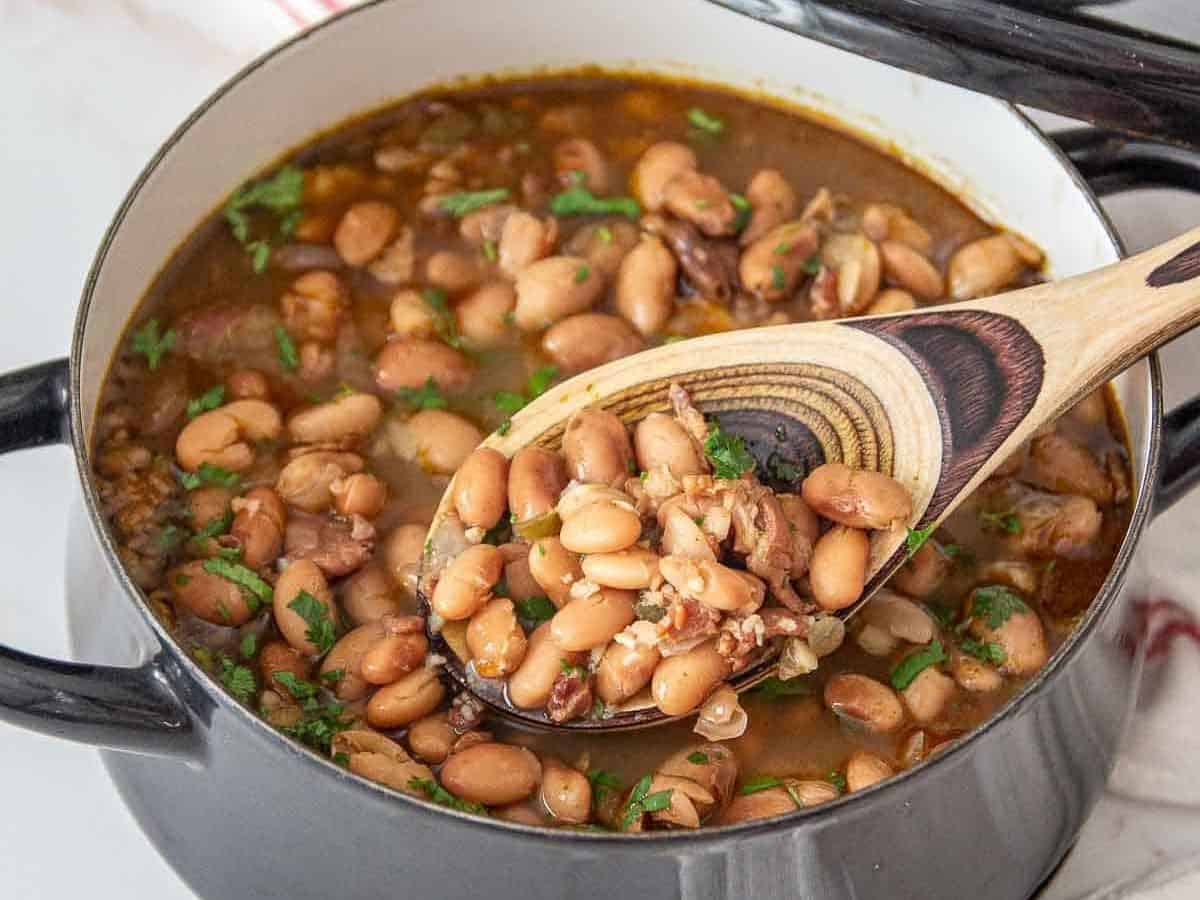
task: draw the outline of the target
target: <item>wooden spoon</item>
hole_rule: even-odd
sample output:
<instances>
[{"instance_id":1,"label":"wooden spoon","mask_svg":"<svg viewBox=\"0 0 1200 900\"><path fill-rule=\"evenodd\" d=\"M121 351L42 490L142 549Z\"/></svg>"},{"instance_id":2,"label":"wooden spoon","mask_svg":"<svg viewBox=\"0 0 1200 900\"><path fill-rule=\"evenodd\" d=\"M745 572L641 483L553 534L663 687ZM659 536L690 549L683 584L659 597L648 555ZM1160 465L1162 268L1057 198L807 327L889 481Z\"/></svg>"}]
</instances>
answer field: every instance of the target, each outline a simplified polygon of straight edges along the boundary
<instances>
[{"instance_id":1,"label":"wooden spoon","mask_svg":"<svg viewBox=\"0 0 1200 900\"><path fill-rule=\"evenodd\" d=\"M896 315L741 330L669 344L590 370L557 386L516 415L507 434L494 433L483 443L510 456L527 444L559 450L566 421L578 410L599 404L632 425L653 411L669 412L667 390L672 381L682 385L702 412L718 417L723 428L742 435L761 463L774 450L805 471L832 460L889 474L913 490L912 529L937 525L1041 425L1054 419L1140 357L1200 321L1200 228L1132 258L1090 273L997 296ZM593 732L640 728L668 720L647 700L616 711L608 718L552 723L542 711L523 710L508 704L503 681L481 678L463 663L465 623L451 623L431 637L435 650L446 657L446 674L498 713L531 726ZM872 533L868 581L857 609L905 560L905 528ZM729 680L739 692L773 674L776 660L768 654ZM430 527L431 540L450 509L448 489Z\"/></svg>"}]
</instances>

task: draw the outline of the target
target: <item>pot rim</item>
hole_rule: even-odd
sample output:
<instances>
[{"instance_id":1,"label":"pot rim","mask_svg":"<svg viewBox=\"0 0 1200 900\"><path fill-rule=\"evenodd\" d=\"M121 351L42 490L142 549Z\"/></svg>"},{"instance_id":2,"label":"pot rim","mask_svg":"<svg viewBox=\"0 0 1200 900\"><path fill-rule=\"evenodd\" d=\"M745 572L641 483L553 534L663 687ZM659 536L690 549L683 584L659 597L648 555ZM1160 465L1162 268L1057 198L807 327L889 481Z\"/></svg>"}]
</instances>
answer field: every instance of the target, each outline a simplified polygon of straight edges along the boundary
<instances>
[{"instance_id":1,"label":"pot rim","mask_svg":"<svg viewBox=\"0 0 1200 900\"><path fill-rule=\"evenodd\" d=\"M117 234L133 204L161 163L197 122L237 86L276 58L345 18L389 2L425 2L429 0L363 0L290 37L256 57L218 86L171 132L140 171L107 226L85 280L73 329L70 356L70 429L71 447L90 525L103 550L106 563L144 623L156 634L159 645L214 704L219 704L258 731L258 738L274 742L281 751L325 776L334 776L372 801L407 805L408 811L438 821L445 817L494 836L499 829L518 839L560 843L599 842L652 849L666 843L706 844L786 829L839 815L848 803L861 804L926 780L934 766L951 764L1008 719L1022 712L1053 684L1114 602L1126 572L1148 523L1161 457L1163 402L1161 365L1157 352L1147 354L1149 389L1146 460L1130 522L1109 572L1081 620L1038 673L983 723L949 744L945 750L866 789L842 795L835 800L776 817L690 831L666 831L641 834L555 830L458 812L358 776L314 751L290 739L221 690L154 614L143 594L119 562L117 548L101 510L87 456L88 437L80 404L84 337L98 279ZM1124 245L1093 190L1063 151L1014 104L980 94L978 102L996 104L1045 147L1070 178L1100 222L1119 257L1126 256ZM839 122L833 117L826 125L837 130ZM843 133L854 136L854 129L842 128Z\"/></svg>"}]
</instances>

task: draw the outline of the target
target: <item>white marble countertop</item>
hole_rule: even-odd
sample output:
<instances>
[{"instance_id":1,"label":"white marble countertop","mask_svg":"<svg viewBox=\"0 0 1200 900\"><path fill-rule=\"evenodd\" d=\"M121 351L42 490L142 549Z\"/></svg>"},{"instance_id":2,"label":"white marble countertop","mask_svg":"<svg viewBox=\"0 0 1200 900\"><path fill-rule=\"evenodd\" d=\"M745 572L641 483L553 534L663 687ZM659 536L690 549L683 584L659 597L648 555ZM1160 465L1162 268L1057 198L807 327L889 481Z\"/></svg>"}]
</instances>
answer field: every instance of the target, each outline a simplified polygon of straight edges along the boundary
<instances>
[{"instance_id":1,"label":"white marble countertop","mask_svg":"<svg viewBox=\"0 0 1200 900\"><path fill-rule=\"evenodd\" d=\"M131 180L166 134L221 80L294 27L284 2L265 0L206 0L206 4L145 0L95 4L74 0L0 0L0 92L5 100L0 145L0 372L65 354L80 288L101 234ZM86 896L91 900L134 897L187 900L193 896L146 841L117 796L93 750L0 726L0 787L6 812L0 819L0 895L25 900ZM6 578L0 612L0 641L28 651L61 657L68 656L62 582L67 511L74 497L68 452L57 449L6 456L0 468L0 494L10 500L0 524L0 558ZM1142 897L1169 900L1200 897L1200 878L1178 875L1200 861L1200 820L1196 808L1152 806L1114 790L1106 796L1075 851L1045 895L1054 899L1126 896L1120 883L1155 868L1169 884L1143 887ZM1163 192L1148 192L1107 203L1132 250L1165 238L1200 221L1200 201ZM1192 500L1155 525L1150 543L1164 583L1181 594L1195 584L1199 566L1191 546L1172 542L1165 535L1198 533L1200 501ZM1165 0L1122 6L1130 18L1200 38L1200 16L1192 0ZM1167 349L1168 402L1173 404L1200 388L1195 363L1200 337L1193 334ZM1195 709L1180 714L1195 727ZM294 0L293 13L307 4Z\"/></svg>"}]
</instances>

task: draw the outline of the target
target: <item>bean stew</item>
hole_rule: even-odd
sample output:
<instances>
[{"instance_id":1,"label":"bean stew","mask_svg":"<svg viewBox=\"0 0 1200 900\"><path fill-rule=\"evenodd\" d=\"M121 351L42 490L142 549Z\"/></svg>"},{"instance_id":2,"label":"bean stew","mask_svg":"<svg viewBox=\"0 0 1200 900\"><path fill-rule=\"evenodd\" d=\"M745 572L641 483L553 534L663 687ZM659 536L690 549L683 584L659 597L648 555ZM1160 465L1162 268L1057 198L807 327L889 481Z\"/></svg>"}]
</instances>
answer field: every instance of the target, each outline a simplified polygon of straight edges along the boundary
<instances>
[{"instance_id":1,"label":"bean stew","mask_svg":"<svg viewBox=\"0 0 1200 900\"><path fill-rule=\"evenodd\" d=\"M511 459L476 445L560 379L651 346L736 328L907 310L1038 281L1043 253L1020 236L986 224L948 193L898 161L794 110L708 85L586 72L428 92L329 132L237 190L168 263L130 325L103 389L93 454L97 487L123 563L157 615L229 694L283 733L368 779L453 809L538 826L634 832L695 828L777 816L868 787L934 754L987 719L1040 669L1085 611L1106 575L1131 516L1131 476L1119 412L1104 388L1023 445L935 534L908 533L909 563L845 626L833 613L857 600L867 530L893 527L907 515L908 489L890 479L831 463L809 473L776 459L754 459L740 439L672 391L673 411L626 426L599 408L575 417L560 454L528 448ZM448 685L426 627L455 633L479 675L506 679L510 698L559 720L602 715L640 698L681 719L649 730L603 736L519 731ZM783 650L780 673L739 698L722 680L767 646ZM425 541L433 511L455 472L456 531Z\"/></svg>"}]
</instances>

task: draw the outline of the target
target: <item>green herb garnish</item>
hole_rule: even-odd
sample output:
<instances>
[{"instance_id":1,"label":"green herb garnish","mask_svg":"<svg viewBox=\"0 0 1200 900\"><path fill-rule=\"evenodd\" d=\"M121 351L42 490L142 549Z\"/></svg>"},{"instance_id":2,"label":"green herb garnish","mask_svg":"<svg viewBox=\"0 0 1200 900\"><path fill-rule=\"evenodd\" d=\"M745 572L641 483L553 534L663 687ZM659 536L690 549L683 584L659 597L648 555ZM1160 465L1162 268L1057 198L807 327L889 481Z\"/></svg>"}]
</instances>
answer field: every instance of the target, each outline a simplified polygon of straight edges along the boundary
<instances>
[{"instance_id":1,"label":"green herb garnish","mask_svg":"<svg viewBox=\"0 0 1200 900\"><path fill-rule=\"evenodd\" d=\"M828 773L826 780L836 788L841 793L845 793L847 789L847 782L845 776L841 773L835 770ZM798 801L796 805L801 805Z\"/></svg>"},{"instance_id":2,"label":"green herb garnish","mask_svg":"<svg viewBox=\"0 0 1200 900\"><path fill-rule=\"evenodd\" d=\"M773 265L771 269L772 277L772 287L776 290L783 290L786 286L786 273L782 266L778 265Z\"/></svg>"},{"instance_id":3,"label":"green herb garnish","mask_svg":"<svg viewBox=\"0 0 1200 900\"><path fill-rule=\"evenodd\" d=\"M287 607L302 617L308 626L306 633L306 639L318 649L318 655L322 656L331 649L336 640L336 628L327 607L303 589Z\"/></svg>"},{"instance_id":4,"label":"green herb garnish","mask_svg":"<svg viewBox=\"0 0 1200 900\"><path fill-rule=\"evenodd\" d=\"M273 592L271 586L250 569L240 564L218 557L205 559L201 566L204 570L234 583L244 589L243 593L252 612L257 612L260 604L270 602L273 596Z\"/></svg>"},{"instance_id":5,"label":"green herb garnish","mask_svg":"<svg viewBox=\"0 0 1200 900\"><path fill-rule=\"evenodd\" d=\"M966 654L986 663L994 665L1002 665L1007 659L1006 653L1000 644L993 642L984 642L968 637L960 640L960 649Z\"/></svg>"},{"instance_id":6,"label":"green herb garnish","mask_svg":"<svg viewBox=\"0 0 1200 900\"><path fill-rule=\"evenodd\" d=\"M258 645L258 636L252 632L245 634L240 642L239 649L240 654L243 659L251 659L257 651Z\"/></svg>"},{"instance_id":7,"label":"green herb garnish","mask_svg":"<svg viewBox=\"0 0 1200 900\"><path fill-rule=\"evenodd\" d=\"M560 670L563 675L577 675L586 680L589 674L588 670L585 666L574 664L565 659L560 659Z\"/></svg>"},{"instance_id":8,"label":"green herb garnish","mask_svg":"<svg viewBox=\"0 0 1200 900\"><path fill-rule=\"evenodd\" d=\"M524 393L512 391L498 391L493 396L493 404L501 411L510 416L521 410L533 400L545 393L550 387L558 374L557 366L550 365L539 368L528 377ZM503 435L507 430L499 432Z\"/></svg>"},{"instance_id":9,"label":"green herb garnish","mask_svg":"<svg viewBox=\"0 0 1200 900\"><path fill-rule=\"evenodd\" d=\"M227 690L240 702L244 704L249 702L257 688L252 671L248 668L237 664L225 654L220 654L217 661L219 665L218 677Z\"/></svg>"},{"instance_id":10,"label":"green herb garnish","mask_svg":"<svg viewBox=\"0 0 1200 900\"><path fill-rule=\"evenodd\" d=\"M285 370L294 371L299 367L299 356L292 338L282 325L275 325L274 332L278 357Z\"/></svg>"},{"instance_id":11,"label":"green herb garnish","mask_svg":"<svg viewBox=\"0 0 1200 900\"><path fill-rule=\"evenodd\" d=\"M320 674L321 681L326 684L335 685L341 681L345 676L346 672L346 668L338 668Z\"/></svg>"},{"instance_id":12,"label":"green herb garnish","mask_svg":"<svg viewBox=\"0 0 1200 900\"><path fill-rule=\"evenodd\" d=\"M531 597L516 602L515 607L518 618L524 623L529 623L531 628L551 619L558 610L547 597Z\"/></svg>"},{"instance_id":13,"label":"green herb garnish","mask_svg":"<svg viewBox=\"0 0 1200 900\"><path fill-rule=\"evenodd\" d=\"M223 214L234 237L251 256L253 270L258 274L265 272L274 238L249 240L249 220L246 211L252 208L267 210L278 217L277 236L284 239L292 234L302 215L301 203L303 199L304 177L302 170L295 166L289 165L281 168L274 176L243 186L227 202Z\"/></svg>"},{"instance_id":14,"label":"green herb garnish","mask_svg":"<svg viewBox=\"0 0 1200 900\"><path fill-rule=\"evenodd\" d=\"M784 784L783 780L779 778L771 776L757 776L745 781L739 791L739 795L749 795L780 786Z\"/></svg>"},{"instance_id":15,"label":"green herb garnish","mask_svg":"<svg viewBox=\"0 0 1200 900\"><path fill-rule=\"evenodd\" d=\"M344 706L338 703L323 704L317 699L319 691L317 686L297 678L290 672L276 672L273 677L275 681L284 686L295 699L301 702L303 718L297 725L278 728L281 732L325 753L330 753L332 740L337 734L350 728L353 723L353 718L343 718Z\"/></svg>"},{"instance_id":16,"label":"green herb garnish","mask_svg":"<svg viewBox=\"0 0 1200 900\"><path fill-rule=\"evenodd\" d=\"M189 401L186 410L187 419L193 419L202 413L219 407L224 401L225 389L223 385L216 385L196 398Z\"/></svg>"},{"instance_id":17,"label":"green herb garnish","mask_svg":"<svg viewBox=\"0 0 1200 900\"><path fill-rule=\"evenodd\" d=\"M985 622L990 629L998 629L1014 614L1028 611L1028 607L1019 595L1006 586L1000 585L987 585L976 589L972 594L971 617Z\"/></svg>"},{"instance_id":18,"label":"green herb garnish","mask_svg":"<svg viewBox=\"0 0 1200 900\"><path fill-rule=\"evenodd\" d=\"M430 287L422 290L422 297L429 306L433 314L435 331L440 339L448 345L456 349L461 349L463 345L462 338L458 335L456 320L453 312L450 308L446 292L439 288Z\"/></svg>"},{"instance_id":19,"label":"green herb garnish","mask_svg":"<svg viewBox=\"0 0 1200 900\"><path fill-rule=\"evenodd\" d=\"M932 524L923 529L908 529L905 543L906 547L906 559L911 559L914 555L925 543L933 533L936 526Z\"/></svg>"},{"instance_id":20,"label":"green herb garnish","mask_svg":"<svg viewBox=\"0 0 1200 900\"><path fill-rule=\"evenodd\" d=\"M498 391L493 396L493 403L500 411L510 415L514 414L524 407L528 402L523 394L511 391Z\"/></svg>"},{"instance_id":21,"label":"green herb garnish","mask_svg":"<svg viewBox=\"0 0 1200 900\"><path fill-rule=\"evenodd\" d=\"M649 789L652 782L652 776L646 775L636 783L632 791L626 808L619 825L619 830L625 831L644 814L662 810L668 808L673 790L669 789L649 794Z\"/></svg>"},{"instance_id":22,"label":"green herb garnish","mask_svg":"<svg viewBox=\"0 0 1200 900\"><path fill-rule=\"evenodd\" d=\"M495 262L498 258L498 252L496 242L489 240L485 240L482 246L482 251L485 258L490 262Z\"/></svg>"},{"instance_id":23,"label":"green herb garnish","mask_svg":"<svg viewBox=\"0 0 1200 900\"><path fill-rule=\"evenodd\" d=\"M596 235L604 244L611 244L613 241L613 235L611 229L607 226L601 225L594 230Z\"/></svg>"},{"instance_id":24,"label":"green herb garnish","mask_svg":"<svg viewBox=\"0 0 1200 900\"><path fill-rule=\"evenodd\" d=\"M794 678L786 680L773 676L768 678L752 689L751 693L770 699L775 699L783 697L804 696L811 694L811 688L802 678Z\"/></svg>"},{"instance_id":25,"label":"green herb garnish","mask_svg":"<svg viewBox=\"0 0 1200 900\"><path fill-rule=\"evenodd\" d=\"M511 419L506 419L496 428L496 433L501 436L506 435L511 429L512 423Z\"/></svg>"},{"instance_id":26,"label":"green herb garnish","mask_svg":"<svg viewBox=\"0 0 1200 900\"><path fill-rule=\"evenodd\" d=\"M744 441L740 436L723 431L715 421L704 444L704 453L713 464L716 477L723 479L738 479L746 472L754 469L756 465L754 458L747 449Z\"/></svg>"},{"instance_id":27,"label":"green herb garnish","mask_svg":"<svg viewBox=\"0 0 1200 900\"><path fill-rule=\"evenodd\" d=\"M582 284L587 280L590 274L590 267L586 264L584 264L579 266L576 272L574 280L576 284Z\"/></svg>"},{"instance_id":28,"label":"green herb garnish","mask_svg":"<svg viewBox=\"0 0 1200 900\"><path fill-rule=\"evenodd\" d=\"M641 216L641 207L634 198L624 196L603 198L598 198L584 187L576 185L554 196L550 202L550 211L557 216L588 215L603 215L612 214L621 215L635 221Z\"/></svg>"},{"instance_id":29,"label":"green herb garnish","mask_svg":"<svg viewBox=\"0 0 1200 900\"><path fill-rule=\"evenodd\" d=\"M753 213L752 207L748 200L741 194L733 193L729 193L729 200L736 211L736 215L734 223L734 230L736 234L742 232L749 223Z\"/></svg>"},{"instance_id":30,"label":"green herb garnish","mask_svg":"<svg viewBox=\"0 0 1200 900\"><path fill-rule=\"evenodd\" d=\"M806 260L802 267L802 271L807 275L814 276L818 274L822 266L819 256L814 256Z\"/></svg>"},{"instance_id":31,"label":"green herb garnish","mask_svg":"<svg viewBox=\"0 0 1200 900\"><path fill-rule=\"evenodd\" d=\"M709 757L703 752L696 751L689 754L686 758L689 763L696 765L706 765L709 761Z\"/></svg>"},{"instance_id":32,"label":"green herb garnish","mask_svg":"<svg viewBox=\"0 0 1200 900\"><path fill-rule=\"evenodd\" d=\"M427 376L425 383L421 388L399 388L396 392L397 399L414 409L445 409L448 405L446 400L441 394L437 385L432 376Z\"/></svg>"},{"instance_id":33,"label":"green herb garnish","mask_svg":"<svg viewBox=\"0 0 1200 900\"><path fill-rule=\"evenodd\" d=\"M955 617L955 611L941 603L934 602L930 602L925 605L926 610L941 628L945 629L950 627Z\"/></svg>"},{"instance_id":34,"label":"green herb garnish","mask_svg":"<svg viewBox=\"0 0 1200 900\"><path fill-rule=\"evenodd\" d=\"M174 329L169 329L160 335L159 330L159 324L157 319L151 319L141 328L132 335L132 348L134 352L145 355L150 371L156 370L162 358L175 344L177 335Z\"/></svg>"},{"instance_id":35,"label":"green herb garnish","mask_svg":"<svg viewBox=\"0 0 1200 900\"><path fill-rule=\"evenodd\" d=\"M460 218L470 213L508 199L510 192L506 187L485 190L451 193L443 196L438 203L438 208L454 217Z\"/></svg>"},{"instance_id":36,"label":"green herb garnish","mask_svg":"<svg viewBox=\"0 0 1200 900\"><path fill-rule=\"evenodd\" d=\"M458 798L432 779L421 779L413 777L408 783L411 789L424 792L427 798L436 804L459 811L481 815L487 815L487 809L479 804Z\"/></svg>"},{"instance_id":37,"label":"green herb garnish","mask_svg":"<svg viewBox=\"0 0 1200 900\"><path fill-rule=\"evenodd\" d=\"M929 644L906 657L895 667L891 674L891 684L898 691L902 691L907 688L920 673L928 667L945 661L947 657L942 644L939 640L934 640Z\"/></svg>"},{"instance_id":38,"label":"green herb garnish","mask_svg":"<svg viewBox=\"0 0 1200 900\"><path fill-rule=\"evenodd\" d=\"M1003 531L1009 534L1018 534L1023 530L1020 518L1012 512L998 512L980 511L979 516L981 524L984 528L990 528Z\"/></svg>"},{"instance_id":39,"label":"green herb garnish","mask_svg":"<svg viewBox=\"0 0 1200 900\"><path fill-rule=\"evenodd\" d=\"M602 769L592 769L587 772L586 776L592 788L594 804L601 805L609 794L620 790L620 780L612 773Z\"/></svg>"},{"instance_id":40,"label":"green herb garnish","mask_svg":"<svg viewBox=\"0 0 1200 900\"><path fill-rule=\"evenodd\" d=\"M699 107L692 107L687 114L688 121L695 127L711 134L720 134L724 129L725 125L724 121L709 114Z\"/></svg>"},{"instance_id":41,"label":"green herb garnish","mask_svg":"<svg viewBox=\"0 0 1200 900\"><path fill-rule=\"evenodd\" d=\"M175 549L182 541L186 535L186 530L174 524L168 524L159 531L155 538L155 542L158 548L165 553L168 553Z\"/></svg>"},{"instance_id":42,"label":"green herb garnish","mask_svg":"<svg viewBox=\"0 0 1200 900\"><path fill-rule=\"evenodd\" d=\"M232 489L236 488L240 481L240 474L203 461L195 472L185 472L180 475L180 482L186 490L194 490L202 486L217 486Z\"/></svg>"},{"instance_id":43,"label":"green herb garnish","mask_svg":"<svg viewBox=\"0 0 1200 900\"><path fill-rule=\"evenodd\" d=\"M190 539L197 544L202 544L207 540L225 534L232 524L233 514L231 510L227 510L222 515L212 518L198 531Z\"/></svg>"}]
</instances>

